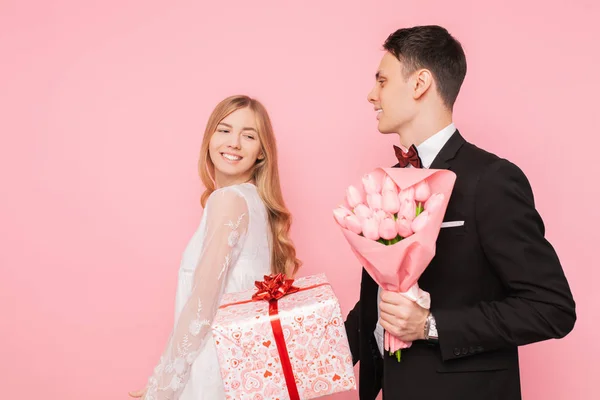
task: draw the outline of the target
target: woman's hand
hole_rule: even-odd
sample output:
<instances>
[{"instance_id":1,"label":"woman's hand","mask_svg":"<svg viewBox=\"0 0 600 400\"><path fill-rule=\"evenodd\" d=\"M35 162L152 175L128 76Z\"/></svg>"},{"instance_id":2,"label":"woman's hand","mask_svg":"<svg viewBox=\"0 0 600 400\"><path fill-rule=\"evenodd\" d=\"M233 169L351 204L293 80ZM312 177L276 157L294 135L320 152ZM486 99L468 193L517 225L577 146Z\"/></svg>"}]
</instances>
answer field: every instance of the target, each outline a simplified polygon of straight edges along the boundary
<instances>
[{"instance_id":1,"label":"woman's hand","mask_svg":"<svg viewBox=\"0 0 600 400\"><path fill-rule=\"evenodd\" d=\"M135 398L140 398L144 397L144 396L146 392L146 388L144 388L144 389L136 391L129 392L129 396Z\"/></svg>"}]
</instances>

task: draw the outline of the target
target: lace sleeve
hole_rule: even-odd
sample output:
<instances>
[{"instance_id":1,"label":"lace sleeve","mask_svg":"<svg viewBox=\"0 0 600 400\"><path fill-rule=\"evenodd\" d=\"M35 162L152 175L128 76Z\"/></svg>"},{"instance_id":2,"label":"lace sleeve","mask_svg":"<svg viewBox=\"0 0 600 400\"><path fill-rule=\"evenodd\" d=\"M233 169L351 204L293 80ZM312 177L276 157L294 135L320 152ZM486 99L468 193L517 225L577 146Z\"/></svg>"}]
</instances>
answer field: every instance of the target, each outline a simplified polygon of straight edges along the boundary
<instances>
[{"instance_id":1,"label":"lace sleeve","mask_svg":"<svg viewBox=\"0 0 600 400\"><path fill-rule=\"evenodd\" d=\"M207 225L203 248L194 276L194 288L177 321L166 348L147 385L146 400L173 400L178 399L188 380L190 369L203 343L209 336L210 325L216 313L219 299L223 290L228 268L235 263L243 245L249 221L247 205L244 198L233 190L221 189L209 198L205 212L207 212Z\"/></svg>"}]
</instances>

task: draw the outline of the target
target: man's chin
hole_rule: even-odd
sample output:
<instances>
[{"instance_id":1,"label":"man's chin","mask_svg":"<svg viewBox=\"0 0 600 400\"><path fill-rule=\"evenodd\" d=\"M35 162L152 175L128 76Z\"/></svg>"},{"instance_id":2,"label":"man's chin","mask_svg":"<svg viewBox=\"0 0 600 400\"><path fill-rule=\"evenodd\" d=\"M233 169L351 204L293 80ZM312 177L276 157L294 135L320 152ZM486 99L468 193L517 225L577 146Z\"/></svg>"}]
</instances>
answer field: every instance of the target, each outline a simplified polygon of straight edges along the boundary
<instances>
[{"instance_id":1,"label":"man's chin","mask_svg":"<svg viewBox=\"0 0 600 400\"><path fill-rule=\"evenodd\" d=\"M384 124L379 123L378 126L378 131L382 134L387 134L396 133L398 132L394 129Z\"/></svg>"}]
</instances>

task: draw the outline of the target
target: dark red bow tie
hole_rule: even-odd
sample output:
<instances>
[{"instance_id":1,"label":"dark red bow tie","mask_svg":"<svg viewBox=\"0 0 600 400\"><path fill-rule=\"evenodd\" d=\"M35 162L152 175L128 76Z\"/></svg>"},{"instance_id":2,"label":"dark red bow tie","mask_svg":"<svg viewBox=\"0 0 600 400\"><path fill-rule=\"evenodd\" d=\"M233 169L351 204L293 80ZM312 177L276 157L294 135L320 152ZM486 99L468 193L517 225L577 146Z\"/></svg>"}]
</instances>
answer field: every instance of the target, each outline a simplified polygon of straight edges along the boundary
<instances>
[{"instance_id":1,"label":"dark red bow tie","mask_svg":"<svg viewBox=\"0 0 600 400\"><path fill-rule=\"evenodd\" d=\"M400 147L393 145L395 153L399 163L399 167L404 168L410 164L416 168L422 168L422 163L416 148L413 144L408 150L408 152L404 152Z\"/></svg>"}]
</instances>

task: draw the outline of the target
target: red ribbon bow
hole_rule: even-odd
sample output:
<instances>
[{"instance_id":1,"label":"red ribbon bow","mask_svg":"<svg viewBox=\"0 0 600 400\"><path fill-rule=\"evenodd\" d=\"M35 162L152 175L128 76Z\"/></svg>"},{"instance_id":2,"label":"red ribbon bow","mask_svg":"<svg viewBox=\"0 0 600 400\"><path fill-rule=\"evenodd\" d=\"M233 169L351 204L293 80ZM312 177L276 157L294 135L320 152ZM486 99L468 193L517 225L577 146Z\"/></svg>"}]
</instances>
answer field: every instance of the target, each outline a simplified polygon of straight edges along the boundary
<instances>
[{"instance_id":1,"label":"red ribbon bow","mask_svg":"<svg viewBox=\"0 0 600 400\"><path fill-rule=\"evenodd\" d=\"M261 300L271 301L272 300L278 300L287 295L299 291L298 287L293 286L294 279L286 279L284 273L280 273L275 275L265 275L263 281L255 281L255 285L258 289L256 293L252 296L252 300L256 301Z\"/></svg>"}]
</instances>

